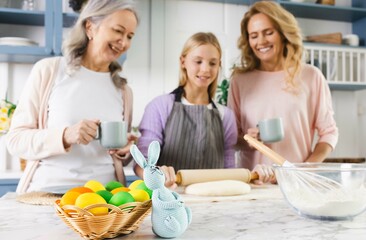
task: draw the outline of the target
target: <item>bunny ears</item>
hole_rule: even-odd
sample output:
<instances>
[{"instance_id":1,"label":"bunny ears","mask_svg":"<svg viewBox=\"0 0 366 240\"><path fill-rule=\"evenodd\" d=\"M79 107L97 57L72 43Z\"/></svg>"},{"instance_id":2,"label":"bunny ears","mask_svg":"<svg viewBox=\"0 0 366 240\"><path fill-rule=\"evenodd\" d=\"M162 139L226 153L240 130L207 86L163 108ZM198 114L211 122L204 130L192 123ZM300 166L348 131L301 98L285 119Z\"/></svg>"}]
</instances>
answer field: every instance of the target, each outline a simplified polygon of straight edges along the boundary
<instances>
[{"instance_id":1,"label":"bunny ears","mask_svg":"<svg viewBox=\"0 0 366 240\"><path fill-rule=\"evenodd\" d=\"M160 145L158 141L154 141L150 143L148 150L148 158L147 162L144 156L135 144L131 146L130 151L131 154L136 162L140 167L144 169L145 168L148 166L155 166L158 160L160 153Z\"/></svg>"}]
</instances>

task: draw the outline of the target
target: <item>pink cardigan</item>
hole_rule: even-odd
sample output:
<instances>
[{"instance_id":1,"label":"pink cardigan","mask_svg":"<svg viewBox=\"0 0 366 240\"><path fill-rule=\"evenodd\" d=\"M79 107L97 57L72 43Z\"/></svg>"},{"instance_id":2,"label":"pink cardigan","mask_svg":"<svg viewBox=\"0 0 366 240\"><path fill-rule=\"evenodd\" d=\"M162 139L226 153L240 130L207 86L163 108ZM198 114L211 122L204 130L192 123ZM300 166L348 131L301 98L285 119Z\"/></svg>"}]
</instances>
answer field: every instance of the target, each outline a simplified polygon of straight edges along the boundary
<instances>
[{"instance_id":1,"label":"pink cardigan","mask_svg":"<svg viewBox=\"0 0 366 240\"><path fill-rule=\"evenodd\" d=\"M26 168L19 182L17 189L17 193L22 193L26 192L28 187L41 159L60 154L65 154L69 150L64 148L63 143L63 136L64 128L57 128L53 129L47 128L47 108L49 98L54 81L54 75L57 71L59 63L62 57L52 57L43 59L37 62L34 66L27 81L12 120L11 127L7 135L7 148L11 154L28 160ZM124 112L122 117L128 122L129 132L131 131L133 97L131 88L125 84L122 90L123 92ZM121 182L125 181L122 162L113 157L116 174L116 178Z\"/></svg>"}]
</instances>

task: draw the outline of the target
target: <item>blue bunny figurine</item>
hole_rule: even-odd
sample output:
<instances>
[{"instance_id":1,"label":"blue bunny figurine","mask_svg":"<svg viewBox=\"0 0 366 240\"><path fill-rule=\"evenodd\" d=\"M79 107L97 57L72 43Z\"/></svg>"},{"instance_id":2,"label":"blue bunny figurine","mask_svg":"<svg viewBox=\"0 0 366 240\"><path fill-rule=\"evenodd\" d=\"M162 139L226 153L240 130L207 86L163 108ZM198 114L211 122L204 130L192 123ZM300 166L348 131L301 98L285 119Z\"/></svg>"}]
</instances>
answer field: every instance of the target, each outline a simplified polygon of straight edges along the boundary
<instances>
[{"instance_id":1,"label":"blue bunny figurine","mask_svg":"<svg viewBox=\"0 0 366 240\"><path fill-rule=\"evenodd\" d=\"M160 144L156 140L150 143L148 150L148 159L147 161L136 145L133 145L130 150L133 157L136 162L144 171L143 175L146 186L153 191L152 196L152 216L151 214L153 232L158 236L164 238L173 238L181 235L186 230L192 219L191 210L185 206L179 194L170 190L165 187L165 175L156 165L160 152Z\"/></svg>"}]
</instances>

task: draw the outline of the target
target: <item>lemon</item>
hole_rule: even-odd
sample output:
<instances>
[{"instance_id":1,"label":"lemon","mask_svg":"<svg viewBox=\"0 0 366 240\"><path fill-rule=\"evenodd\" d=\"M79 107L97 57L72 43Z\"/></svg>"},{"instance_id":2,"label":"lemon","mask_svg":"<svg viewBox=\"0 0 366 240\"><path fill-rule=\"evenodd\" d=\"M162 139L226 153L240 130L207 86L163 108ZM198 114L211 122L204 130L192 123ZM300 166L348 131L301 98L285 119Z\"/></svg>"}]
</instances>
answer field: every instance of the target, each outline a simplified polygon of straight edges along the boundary
<instances>
[{"instance_id":1,"label":"lemon","mask_svg":"<svg viewBox=\"0 0 366 240\"><path fill-rule=\"evenodd\" d=\"M114 194L106 190L100 190L96 192L97 194L103 197L106 201L107 202L109 202L111 198L113 195Z\"/></svg>"},{"instance_id":2,"label":"lemon","mask_svg":"<svg viewBox=\"0 0 366 240\"><path fill-rule=\"evenodd\" d=\"M149 200L150 198L149 194L145 191L141 189L134 189L129 192L135 200L135 201L139 202L143 202Z\"/></svg>"},{"instance_id":3,"label":"lemon","mask_svg":"<svg viewBox=\"0 0 366 240\"><path fill-rule=\"evenodd\" d=\"M61 198L60 202L60 206L69 205L74 205L76 200L81 194L80 192L70 191L66 192Z\"/></svg>"},{"instance_id":4,"label":"lemon","mask_svg":"<svg viewBox=\"0 0 366 240\"><path fill-rule=\"evenodd\" d=\"M93 192L96 192L100 190L106 190L102 183L99 182L95 180L89 180L89 181L85 183L84 187L90 188Z\"/></svg>"},{"instance_id":5,"label":"lemon","mask_svg":"<svg viewBox=\"0 0 366 240\"><path fill-rule=\"evenodd\" d=\"M80 195L76 198L75 205L76 206L80 208L84 208L90 205L95 204L102 203L100 204L105 204L107 203L105 199L96 193L84 193ZM106 207L97 207L95 208L89 209L89 213L90 212L94 215L104 215L108 213L108 208Z\"/></svg>"},{"instance_id":6,"label":"lemon","mask_svg":"<svg viewBox=\"0 0 366 240\"><path fill-rule=\"evenodd\" d=\"M106 190L111 191L116 188L120 187L124 187L125 186L121 183L117 181L112 181L108 182L105 186Z\"/></svg>"},{"instance_id":7,"label":"lemon","mask_svg":"<svg viewBox=\"0 0 366 240\"><path fill-rule=\"evenodd\" d=\"M134 189L141 183L144 181L140 179L139 179L137 180L136 180L129 185L129 189L133 190Z\"/></svg>"},{"instance_id":8,"label":"lemon","mask_svg":"<svg viewBox=\"0 0 366 240\"><path fill-rule=\"evenodd\" d=\"M145 191L149 194L150 198L152 197L152 193L153 191L146 186L145 182L141 182L135 189L140 189Z\"/></svg>"},{"instance_id":9,"label":"lemon","mask_svg":"<svg viewBox=\"0 0 366 240\"><path fill-rule=\"evenodd\" d=\"M135 201L131 194L130 193L121 191L122 192L118 192L115 194L113 196L110 200L109 203L113 205L118 206L122 205L126 203L133 202Z\"/></svg>"}]
</instances>

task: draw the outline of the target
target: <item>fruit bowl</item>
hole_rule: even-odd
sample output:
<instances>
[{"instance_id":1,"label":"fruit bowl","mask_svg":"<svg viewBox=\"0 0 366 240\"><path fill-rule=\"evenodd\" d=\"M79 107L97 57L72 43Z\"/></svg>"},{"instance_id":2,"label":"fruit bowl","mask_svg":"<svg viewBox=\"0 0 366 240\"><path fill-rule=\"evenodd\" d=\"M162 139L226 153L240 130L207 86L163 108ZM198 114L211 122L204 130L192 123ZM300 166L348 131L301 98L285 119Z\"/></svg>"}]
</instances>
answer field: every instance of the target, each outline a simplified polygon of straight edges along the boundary
<instances>
[{"instance_id":1,"label":"fruit bowl","mask_svg":"<svg viewBox=\"0 0 366 240\"><path fill-rule=\"evenodd\" d=\"M275 166L275 172L278 183L285 198L289 204L299 215L310 218L315 219L332 221L337 220L350 220L362 213L366 210L366 164L323 163L294 163L293 166Z\"/></svg>"},{"instance_id":2,"label":"fruit bowl","mask_svg":"<svg viewBox=\"0 0 366 240\"><path fill-rule=\"evenodd\" d=\"M60 206L60 199L55 201L54 206L57 214L66 224L68 226L78 233L85 239L96 239L113 238L122 235L130 234L131 233L138 229L139 225L142 221L151 211L152 201L150 200L143 202L132 202L124 204L118 207L110 204L96 204L90 205L84 208L80 208L74 205L68 205ZM102 215L93 215L90 210L96 208L108 208L109 210L108 214Z\"/></svg>"}]
</instances>

